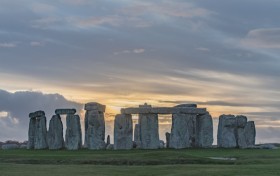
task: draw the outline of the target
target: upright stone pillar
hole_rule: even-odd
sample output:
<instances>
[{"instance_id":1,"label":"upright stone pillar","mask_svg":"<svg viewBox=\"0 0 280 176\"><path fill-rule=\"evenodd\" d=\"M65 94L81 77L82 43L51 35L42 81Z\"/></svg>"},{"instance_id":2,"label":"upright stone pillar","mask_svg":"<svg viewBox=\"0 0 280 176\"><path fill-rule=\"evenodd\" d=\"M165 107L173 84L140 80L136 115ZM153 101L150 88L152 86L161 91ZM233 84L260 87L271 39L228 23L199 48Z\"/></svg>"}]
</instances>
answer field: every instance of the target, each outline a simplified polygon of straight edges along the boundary
<instances>
[{"instance_id":1,"label":"upright stone pillar","mask_svg":"<svg viewBox=\"0 0 280 176\"><path fill-rule=\"evenodd\" d=\"M66 127L67 125L65 140L65 145L66 149L71 150L77 150L81 148L82 144L82 138L81 129L80 118L78 115L68 114L67 113L66 120Z\"/></svg>"},{"instance_id":2,"label":"upright stone pillar","mask_svg":"<svg viewBox=\"0 0 280 176\"><path fill-rule=\"evenodd\" d=\"M217 137L218 147L225 148L233 148L237 147L236 129L236 119L234 115L221 115L219 118L218 133Z\"/></svg>"},{"instance_id":3,"label":"upright stone pillar","mask_svg":"<svg viewBox=\"0 0 280 176\"><path fill-rule=\"evenodd\" d=\"M170 135L172 135L168 132L165 133L166 139L166 148L170 148Z\"/></svg>"},{"instance_id":4,"label":"upright stone pillar","mask_svg":"<svg viewBox=\"0 0 280 176\"><path fill-rule=\"evenodd\" d=\"M136 148L140 148L141 147L140 132L140 125L139 124L135 124L134 131L134 141L136 145Z\"/></svg>"},{"instance_id":5,"label":"upright stone pillar","mask_svg":"<svg viewBox=\"0 0 280 176\"><path fill-rule=\"evenodd\" d=\"M245 133L245 127L247 123L247 117L243 116L236 116L236 129L235 133L237 142L237 147L242 148L247 148L246 138Z\"/></svg>"},{"instance_id":6,"label":"upright stone pillar","mask_svg":"<svg viewBox=\"0 0 280 176\"><path fill-rule=\"evenodd\" d=\"M48 138L48 143L49 149L54 150L62 149L64 147L63 130L63 126L60 115L54 115L50 121L49 125Z\"/></svg>"},{"instance_id":7,"label":"upright stone pillar","mask_svg":"<svg viewBox=\"0 0 280 176\"><path fill-rule=\"evenodd\" d=\"M203 115L198 115L196 119L196 146L199 147L204 148L208 148L212 146L213 142L213 121L211 115L208 113Z\"/></svg>"},{"instance_id":8,"label":"upright stone pillar","mask_svg":"<svg viewBox=\"0 0 280 176\"><path fill-rule=\"evenodd\" d=\"M133 147L132 135L133 133L132 120L132 116L130 115L121 114L116 116L114 124L114 148L115 150L122 149L132 149Z\"/></svg>"},{"instance_id":9,"label":"upright stone pillar","mask_svg":"<svg viewBox=\"0 0 280 176\"><path fill-rule=\"evenodd\" d=\"M29 127L28 136L28 140L27 149L34 149L35 142L35 138L36 122L36 118L30 118Z\"/></svg>"},{"instance_id":10,"label":"upright stone pillar","mask_svg":"<svg viewBox=\"0 0 280 176\"><path fill-rule=\"evenodd\" d=\"M158 127L159 129L158 122L158 114L139 114L140 135L141 147L143 149L157 149L160 147L159 134Z\"/></svg>"},{"instance_id":11,"label":"upright stone pillar","mask_svg":"<svg viewBox=\"0 0 280 176\"><path fill-rule=\"evenodd\" d=\"M172 148L179 149L188 148L193 146L195 142L195 127L196 114L183 114L179 113L177 114L173 114L172 117L172 125L170 138L170 142L169 147Z\"/></svg>"},{"instance_id":12,"label":"upright stone pillar","mask_svg":"<svg viewBox=\"0 0 280 176\"><path fill-rule=\"evenodd\" d=\"M94 149L97 150L101 149L105 149L106 145L105 140L105 123L104 114L106 107L107 106L103 105L94 102L92 103L87 103L85 106L86 113L85 118L85 146L90 149Z\"/></svg>"},{"instance_id":13,"label":"upright stone pillar","mask_svg":"<svg viewBox=\"0 0 280 176\"><path fill-rule=\"evenodd\" d=\"M253 147L255 144L256 133L255 124L253 121L251 121L247 122L247 123L244 130L247 147Z\"/></svg>"}]
</instances>

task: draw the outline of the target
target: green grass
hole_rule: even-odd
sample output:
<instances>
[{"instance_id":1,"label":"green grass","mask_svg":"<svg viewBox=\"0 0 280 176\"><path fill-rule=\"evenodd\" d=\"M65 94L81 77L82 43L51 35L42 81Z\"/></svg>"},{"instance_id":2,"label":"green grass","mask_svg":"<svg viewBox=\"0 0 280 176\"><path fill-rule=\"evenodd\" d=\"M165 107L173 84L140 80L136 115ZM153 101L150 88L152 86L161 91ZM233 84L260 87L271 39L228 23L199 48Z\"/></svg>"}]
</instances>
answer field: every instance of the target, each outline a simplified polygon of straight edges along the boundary
<instances>
[{"instance_id":1,"label":"green grass","mask_svg":"<svg viewBox=\"0 0 280 176\"><path fill-rule=\"evenodd\" d=\"M53 176L60 175L72 176L77 175L135 175L133 176L142 175L205 175L209 176L214 175L252 175L257 176L276 175L280 175L280 150L266 150L250 149L246 150L232 149L187 149L183 150L142 150L120 151L92 151L88 150L72 151L56 151L42 150L38 151L26 150L0 150L0 176L14 176L19 175L23 176L38 175L49 175ZM237 158L237 161L226 161L209 159L209 157L226 157Z\"/></svg>"}]
</instances>

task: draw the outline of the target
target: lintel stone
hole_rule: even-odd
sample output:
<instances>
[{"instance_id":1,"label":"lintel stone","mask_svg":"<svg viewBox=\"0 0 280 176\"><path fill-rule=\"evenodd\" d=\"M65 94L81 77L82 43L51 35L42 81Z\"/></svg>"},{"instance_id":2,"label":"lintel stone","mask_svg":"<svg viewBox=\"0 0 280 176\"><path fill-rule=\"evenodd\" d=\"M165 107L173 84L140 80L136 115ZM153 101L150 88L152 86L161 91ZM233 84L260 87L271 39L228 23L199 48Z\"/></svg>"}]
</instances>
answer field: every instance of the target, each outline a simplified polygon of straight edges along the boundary
<instances>
[{"instance_id":1,"label":"lintel stone","mask_svg":"<svg viewBox=\"0 0 280 176\"><path fill-rule=\"evenodd\" d=\"M56 115L61 115L65 114L66 115L70 114L74 115L76 113L76 109L56 109L55 112Z\"/></svg>"},{"instance_id":2,"label":"lintel stone","mask_svg":"<svg viewBox=\"0 0 280 176\"><path fill-rule=\"evenodd\" d=\"M188 114L205 114L207 113L206 108L199 108L181 107L176 107L172 108L168 107L162 107L150 108L146 107L148 108L129 108L121 109L121 113L124 114L175 114L179 113Z\"/></svg>"},{"instance_id":3,"label":"lintel stone","mask_svg":"<svg viewBox=\"0 0 280 176\"><path fill-rule=\"evenodd\" d=\"M35 118L38 117L45 116L45 112L40 110L41 111L37 111L29 114L30 119L31 118Z\"/></svg>"},{"instance_id":4,"label":"lintel stone","mask_svg":"<svg viewBox=\"0 0 280 176\"><path fill-rule=\"evenodd\" d=\"M85 108L83 108L87 111L94 110L101 112L105 112L106 108L106 106L95 102L91 102L86 104L85 103Z\"/></svg>"}]
</instances>

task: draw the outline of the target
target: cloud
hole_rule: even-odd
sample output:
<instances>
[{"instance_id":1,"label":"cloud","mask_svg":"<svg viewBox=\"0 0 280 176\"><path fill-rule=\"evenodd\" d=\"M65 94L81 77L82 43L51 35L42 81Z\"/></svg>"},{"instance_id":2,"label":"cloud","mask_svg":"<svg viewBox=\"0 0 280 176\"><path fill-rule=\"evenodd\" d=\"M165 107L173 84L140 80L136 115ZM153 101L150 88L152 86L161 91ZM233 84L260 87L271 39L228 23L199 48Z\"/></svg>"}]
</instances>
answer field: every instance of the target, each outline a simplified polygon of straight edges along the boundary
<instances>
[{"instance_id":1,"label":"cloud","mask_svg":"<svg viewBox=\"0 0 280 176\"><path fill-rule=\"evenodd\" d=\"M11 93L4 90L0 90L0 110L1 114L0 121L0 126L1 132L0 141L9 140L7 139L26 140L27 138L28 127L29 121L29 113L39 110L42 110L46 112L47 119L50 120L51 116L54 115L55 109L60 108L76 108L79 114L83 108L82 104L70 101L66 99L61 95L57 94L44 94L40 92L32 92L28 91Z\"/></svg>"},{"instance_id":2,"label":"cloud","mask_svg":"<svg viewBox=\"0 0 280 176\"><path fill-rule=\"evenodd\" d=\"M249 31L246 37L241 42L244 46L258 48L264 48L279 49L280 47L280 28L259 28L261 29L256 29Z\"/></svg>"},{"instance_id":3,"label":"cloud","mask_svg":"<svg viewBox=\"0 0 280 176\"><path fill-rule=\"evenodd\" d=\"M129 50L125 50L118 52L114 52L114 55L125 54L132 54L130 53L139 54L144 53L146 50L142 48L136 48L138 49Z\"/></svg>"},{"instance_id":4,"label":"cloud","mask_svg":"<svg viewBox=\"0 0 280 176\"><path fill-rule=\"evenodd\" d=\"M15 43L0 43L0 48L13 48L17 47L17 44Z\"/></svg>"}]
</instances>

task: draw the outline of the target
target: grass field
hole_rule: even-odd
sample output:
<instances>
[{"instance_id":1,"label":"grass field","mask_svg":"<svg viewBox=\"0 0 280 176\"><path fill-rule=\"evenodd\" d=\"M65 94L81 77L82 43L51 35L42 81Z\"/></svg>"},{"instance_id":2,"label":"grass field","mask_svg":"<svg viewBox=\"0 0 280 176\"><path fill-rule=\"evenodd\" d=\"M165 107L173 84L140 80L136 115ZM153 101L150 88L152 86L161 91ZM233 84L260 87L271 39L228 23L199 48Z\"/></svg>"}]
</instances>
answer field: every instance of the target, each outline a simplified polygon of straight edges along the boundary
<instances>
[{"instance_id":1,"label":"grass field","mask_svg":"<svg viewBox=\"0 0 280 176\"><path fill-rule=\"evenodd\" d=\"M71 176L76 176L83 175L87 176L104 175L131 175L135 176L142 175L205 175L209 176L213 175L217 176L222 175L253 175L255 176L280 175L280 150L268 150L250 149L246 150L232 149L196 149L174 150L142 150L120 151L92 151L88 150L72 151L56 151L42 150L38 151L22 150L0 150L0 176L56 176L60 175ZM236 158L236 160L220 160L210 159L210 157Z\"/></svg>"}]
</instances>

